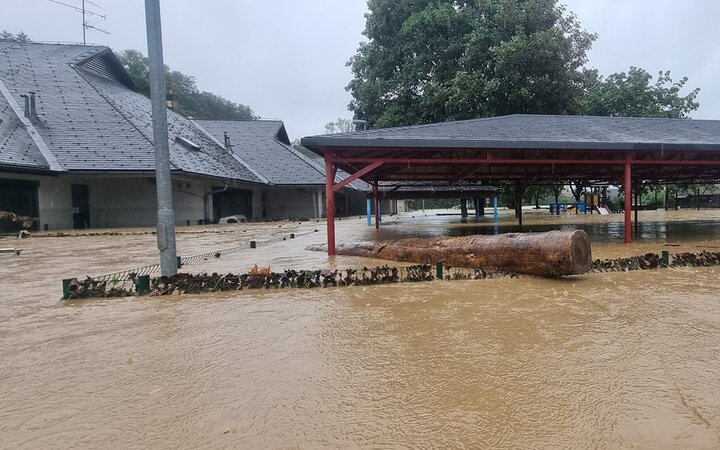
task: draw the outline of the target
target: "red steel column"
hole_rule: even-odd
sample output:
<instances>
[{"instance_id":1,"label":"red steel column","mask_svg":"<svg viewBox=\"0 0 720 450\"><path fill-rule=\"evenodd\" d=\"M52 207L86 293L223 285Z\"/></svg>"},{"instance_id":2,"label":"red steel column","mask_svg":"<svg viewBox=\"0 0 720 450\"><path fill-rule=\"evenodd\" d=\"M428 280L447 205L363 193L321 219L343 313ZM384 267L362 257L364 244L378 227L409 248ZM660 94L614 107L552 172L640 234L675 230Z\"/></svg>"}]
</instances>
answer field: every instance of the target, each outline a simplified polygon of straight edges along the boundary
<instances>
[{"instance_id":1,"label":"red steel column","mask_svg":"<svg viewBox=\"0 0 720 450\"><path fill-rule=\"evenodd\" d=\"M328 255L333 257L336 253L335 244L335 209L334 188L333 190L335 172L333 163L329 152L325 152L324 155L325 161L326 183L326 207L327 229L327 235Z\"/></svg>"},{"instance_id":2,"label":"red steel column","mask_svg":"<svg viewBox=\"0 0 720 450\"><path fill-rule=\"evenodd\" d=\"M626 156L624 180L625 201L624 210L624 231L625 243L628 244L632 242L632 223L631 225L632 195L631 162L631 157L629 153Z\"/></svg>"},{"instance_id":3,"label":"red steel column","mask_svg":"<svg viewBox=\"0 0 720 450\"><path fill-rule=\"evenodd\" d=\"M378 229L380 228L380 202L378 184L376 180L373 184L373 193L375 213L375 228Z\"/></svg>"},{"instance_id":4,"label":"red steel column","mask_svg":"<svg viewBox=\"0 0 720 450\"><path fill-rule=\"evenodd\" d=\"M639 183L635 183L634 190L635 203L634 220L634 227L635 237L639 236L639 224L638 219L639 207L641 202L640 197L641 188Z\"/></svg>"}]
</instances>

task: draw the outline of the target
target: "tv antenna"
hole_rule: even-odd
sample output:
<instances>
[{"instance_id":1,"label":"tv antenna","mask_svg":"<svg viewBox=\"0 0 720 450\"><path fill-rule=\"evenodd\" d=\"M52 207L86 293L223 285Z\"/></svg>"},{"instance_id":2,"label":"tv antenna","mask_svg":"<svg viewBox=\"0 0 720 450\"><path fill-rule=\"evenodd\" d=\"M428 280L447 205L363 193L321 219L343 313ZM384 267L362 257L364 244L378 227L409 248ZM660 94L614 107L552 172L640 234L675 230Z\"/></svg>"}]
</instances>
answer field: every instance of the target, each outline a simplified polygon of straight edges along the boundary
<instances>
[{"instance_id":1,"label":"tv antenna","mask_svg":"<svg viewBox=\"0 0 720 450\"><path fill-rule=\"evenodd\" d=\"M102 20L107 20L106 15L93 11L86 6L86 4L101 10L102 6L90 0L81 0L81 5L79 6L62 2L58 0L49 0L49 1L69 8L82 14L83 41L83 45L86 45L86 33L89 28L108 35L111 34L107 31L97 27L95 25L88 23L88 17L96 17Z\"/></svg>"}]
</instances>

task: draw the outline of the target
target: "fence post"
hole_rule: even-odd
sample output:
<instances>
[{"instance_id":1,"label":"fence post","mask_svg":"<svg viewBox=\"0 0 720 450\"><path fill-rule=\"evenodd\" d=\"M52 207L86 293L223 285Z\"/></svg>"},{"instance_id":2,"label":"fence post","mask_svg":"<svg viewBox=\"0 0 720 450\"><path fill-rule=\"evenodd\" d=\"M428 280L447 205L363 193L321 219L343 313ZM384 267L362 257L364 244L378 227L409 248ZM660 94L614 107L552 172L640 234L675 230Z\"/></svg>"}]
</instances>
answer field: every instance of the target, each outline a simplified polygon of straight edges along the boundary
<instances>
[{"instance_id":1,"label":"fence post","mask_svg":"<svg viewBox=\"0 0 720 450\"><path fill-rule=\"evenodd\" d=\"M67 278L62 280L62 299L65 300L69 299L71 294L70 291L70 285L73 279L71 278Z\"/></svg>"},{"instance_id":2,"label":"fence post","mask_svg":"<svg viewBox=\"0 0 720 450\"><path fill-rule=\"evenodd\" d=\"M669 266L669 251L665 250L663 250L662 253L662 264L665 266Z\"/></svg>"},{"instance_id":3,"label":"fence post","mask_svg":"<svg viewBox=\"0 0 720 450\"><path fill-rule=\"evenodd\" d=\"M142 275L137 278L136 286L138 294L144 294L148 292L150 288L150 276L148 275Z\"/></svg>"}]
</instances>

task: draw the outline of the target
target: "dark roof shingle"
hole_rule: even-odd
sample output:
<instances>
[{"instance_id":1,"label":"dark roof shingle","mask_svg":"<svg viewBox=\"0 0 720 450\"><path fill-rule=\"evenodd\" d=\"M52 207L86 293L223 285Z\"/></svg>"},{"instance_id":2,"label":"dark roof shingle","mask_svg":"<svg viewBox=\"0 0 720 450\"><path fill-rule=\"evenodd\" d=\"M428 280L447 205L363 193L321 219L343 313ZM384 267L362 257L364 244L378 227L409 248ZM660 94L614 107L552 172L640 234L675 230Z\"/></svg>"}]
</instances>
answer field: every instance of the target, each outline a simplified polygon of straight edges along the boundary
<instances>
[{"instance_id":1,"label":"dark roof shingle","mask_svg":"<svg viewBox=\"0 0 720 450\"><path fill-rule=\"evenodd\" d=\"M270 183L280 185L311 185L324 184L324 174L282 140L287 140L282 121L259 120L239 121L215 121L201 120L197 122L220 140L224 140L224 133L228 134L233 152L237 154L239 158L247 163Z\"/></svg>"},{"instance_id":2,"label":"dark roof shingle","mask_svg":"<svg viewBox=\"0 0 720 450\"><path fill-rule=\"evenodd\" d=\"M37 118L32 119L33 125L62 167L70 171L152 171L155 167L155 156L152 141L152 120L150 99L127 88L129 83L127 75L107 47L72 45L0 42L0 77L17 103L21 102L21 95L31 92L37 92ZM263 181L191 121L168 110L168 126L171 162L174 169L195 174L259 183ZM19 158L18 152L23 152L27 161L35 160L37 155L27 148L24 137L13 130L12 154L8 143L2 149L2 158ZM177 137L188 139L200 145L200 150L189 149L177 141ZM9 129L0 128L0 143L11 138Z\"/></svg>"},{"instance_id":3,"label":"dark roof shingle","mask_svg":"<svg viewBox=\"0 0 720 450\"><path fill-rule=\"evenodd\" d=\"M375 146L497 148L568 148L591 149L631 149L653 147L720 150L720 120L698 120L678 119L549 115L512 115L507 116L384 129L374 129L352 133L306 137L302 139L303 145L317 151L321 146L350 145L361 147Z\"/></svg>"}]
</instances>

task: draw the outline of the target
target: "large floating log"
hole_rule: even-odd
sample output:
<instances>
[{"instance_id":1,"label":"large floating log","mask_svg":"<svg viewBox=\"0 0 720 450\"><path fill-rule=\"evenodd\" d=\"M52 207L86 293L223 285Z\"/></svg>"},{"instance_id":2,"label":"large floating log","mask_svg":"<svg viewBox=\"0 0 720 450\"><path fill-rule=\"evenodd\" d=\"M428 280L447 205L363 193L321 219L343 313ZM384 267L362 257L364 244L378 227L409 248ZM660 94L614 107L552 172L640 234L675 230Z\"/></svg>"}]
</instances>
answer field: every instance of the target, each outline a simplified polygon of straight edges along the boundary
<instances>
[{"instance_id":1,"label":"large floating log","mask_svg":"<svg viewBox=\"0 0 720 450\"><path fill-rule=\"evenodd\" d=\"M591 269L592 265L591 248L588 236L582 229L573 231L553 231L541 233L512 233L496 235L475 235L459 237L438 237L405 239L392 241L372 241L336 246L336 253L340 255L360 256L397 261L430 264L440 261L452 266L474 267L505 272L546 276L559 276L581 274ZM327 245L308 246L308 250L327 251Z\"/></svg>"}]
</instances>

